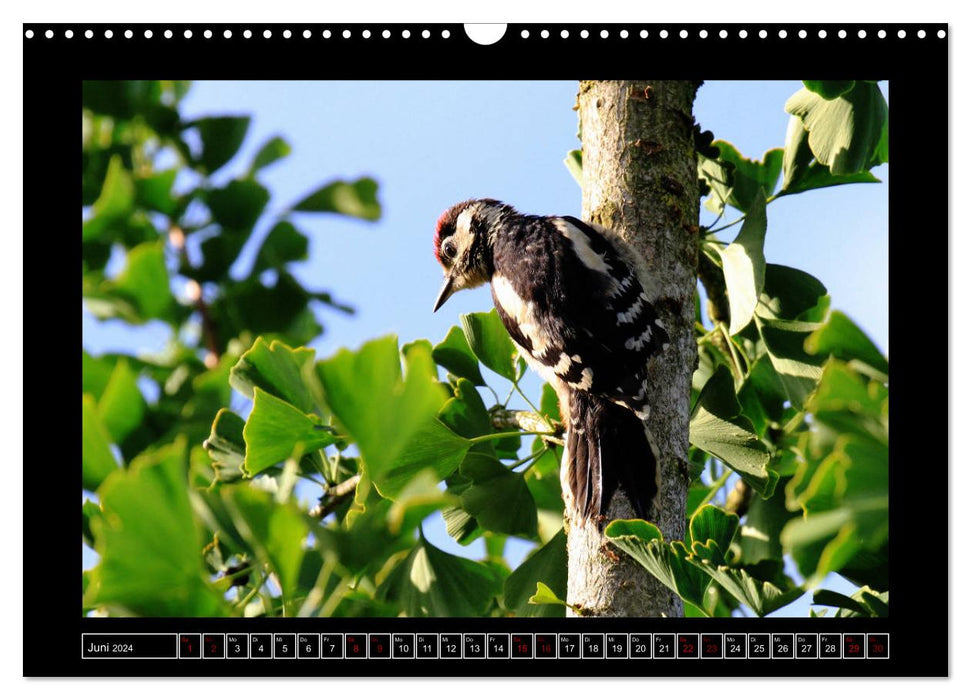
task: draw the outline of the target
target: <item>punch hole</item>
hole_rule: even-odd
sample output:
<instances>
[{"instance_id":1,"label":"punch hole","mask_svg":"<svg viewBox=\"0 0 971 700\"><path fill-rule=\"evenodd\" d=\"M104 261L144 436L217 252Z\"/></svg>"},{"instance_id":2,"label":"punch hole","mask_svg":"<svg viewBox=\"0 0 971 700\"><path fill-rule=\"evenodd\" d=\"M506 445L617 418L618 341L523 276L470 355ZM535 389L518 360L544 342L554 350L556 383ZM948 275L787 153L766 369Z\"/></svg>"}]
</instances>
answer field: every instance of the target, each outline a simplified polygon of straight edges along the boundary
<instances>
[{"instance_id":1,"label":"punch hole","mask_svg":"<svg viewBox=\"0 0 971 700\"><path fill-rule=\"evenodd\" d=\"M69 39L73 38L74 34L72 30L69 29L65 31L65 37Z\"/></svg>"},{"instance_id":2,"label":"punch hole","mask_svg":"<svg viewBox=\"0 0 971 700\"><path fill-rule=\"evenodd\" d=\"M85 38L89 39L93 38L93 31L89 29L85 31ZM52 31L51 33L51 37L53 35Z\"/></svg>"},{"instance_id":3,"label":"punch hole","mask_svg":"<svg viewBox=\"0 0 971 700\"><path fill-rule=\"evenodd\" d=\"M104 35L105 39L111 39L113 36L113 31L109 29L110 30L105 30Z\"/></svg>"},{"instance_id":4,"label":"punch hole","mask_svg":"<svg viewBox=\"0 0 971 700\"><path fill-rule=\"evenodd\" d=\"M349 29L345 29L342 33L342 38L347 39L351 38L352 33Z\"/></svg>"},{"instance_id":5,"label":"punch hole","mask_svg":"<svg viewBox=\"0 0 971 700\"><path fill-rule=\"evenodd\" d=\"M134 35L133 31L129 29L124 32L124 35L126 39L131 39ZM211 35L211 33L208 29L206 32L206 38L209 38Z\"/></svg>"},{"instance_id":6,"label":"punch hole","mask_svg":"<svg viewBox=\"0 0 971 700\"><path fill-rule=\"evenodd\" d=\"M685 39L688 38L688 32L686 29L682 29L681 31L680 29L679 35L681 39Z\"/></svg>"},{"instance_id":7,"label":"punch hole","mask_svg":"<svg viewBox=\"0 0 971 700\"><path fill-rule=\"evenodd\" d=\"M252 37L252 33L251 30L247 29L243 31L243 38L248 39Z\"/></svg>"},{"instance_id":8,"label":"punch hole","mask_svg":"<svg viewBox=\"0 0 971 700\"><path fill-rule=\"evenodd\" d=\"M743 39L747 38L748 35L747 30L743 29L739 31L739 38Z\"/></svg>"},{"instance_id":9,"label":"punch hole","mask_svg":"<svg viewBox=\"0 0 971 700\"><path fill-rule=\"evenodd\" d=\"M767 30L763 29L759 31L759 37L762 39L766 39L768 35L768 34Z\"/></svg>"},{"instance_id":10,"label":"punch hole","mask_svg":"<svg viewBox=\"0 0 971 700\"><path fill-rule=\"evenodd\" d=\"M540 34L541 38L545 39L549 37L549 31L545 29L540 32Z\"/></svg>"},{"instance_id":11,"label":"punch hole","mask_svg":"<svg viewBox=\"0 0 971 700\"><path fill-rule=\"evenodd\" d=\"M884 29L880 29L877 34L878 38L882 39L886 38L887 34L887 33Z\"/></svg>"},{"instance_id":12,"label":"punch hole","mask_svg":"<svg viewBox=\"0 0 971 700\"><path fill-rule=\"evenodd\" d=\"M209 39L212 37L212 31L208 29L206 29L203 33L204 38ZM127 31L126 34L127 36Z\"/></svg>"},{"instance_id":13,"label":"punch hole","mask_svg":"<svg viewBox=\"0 0 971 700\"><path fill-rule=\"evenodd\" d=\"M164 38L169 39L171 39L174 33L170 30L165 30L164 34Z\"/></svg>"},{"instance_id":14,"label":"punch hole","mask_svg":"<svg viewBox=\"0 0 971 700\"><path fill-rule=\"evenodd\" d=\"M629 35L628 30L624 29L620 31L619 35L621 39L627 39Z\"/></svg>"},{"instance_id":15,"label":"punch hole","mask_svg":"<svg viewBox=\"0 0 971 700\"><path fill-rule=\"evenodd\" d=\"M589 36L589 31L585 29L580 31L580 37L583 39L587 39Z\"/></svg>"},{"instance_id":16,"label":"punch hole","mask_svg":"<svg viewBox=\"0 0 971 700\"><path fill-rule=\"evenodd\" d=\"M308 39L312 37L312 33L309 29L305 29L307 30L304 30L302 35L304 39Z\"/></svg>"},{"instance_id":17,"label":"punch hole","mask_svg":"<svg viewBox=\"0 0 971 700\"><path fill-rule=\"evenodd\" d=\"M430 38L431 34L432 33L428 30L426 29L422 31L421 35L423 39L427 39Z\"/></svg>"},{"instance_id":18,"label":"punch hole","mask_svg":"<svg viewBox=\"0 0 971 700\"><path fill-rule=\"evenodd\" d=\"M922 29L917 32L917 34L918 38L922 39L926 37L926 31Z\"/></svg>"},{"instance_id":19,"label":"punch hole","mask_svg":"<svg viewBox=\"0 0 971 700\"><path fill-rule=\"evenodd\" d=\"M499 41L505 35L507 24L502 24L470 23L464 25L464 30L467 36L474 42L480 45L492 45Z\"/></svg>"},{"instance_id":20,"label":"punch hole","mask_svg":"<svg viewBox=\"0 0 971 700\"><path fill-rule=\"evenodd\" d=\"M726 39L728 35L728 34L727 30L723 29L719 31L719 37L722 39Z\"/></svg>"},{"instance_id":21,"label":"punch hole","mask_svg":"<svg viewBox=\"0 0 971 700\"><path fill-rule=\"evenodd\" d=\"M706 39L708 36L708 31L703 29L699 31L699 37L702 39Z\"/></svg>"},{"instance_id":22,"label":"punch hole","mask_svg":"<svg viewBox=\"0 0 971 700\"><path fill-rule=\"evenodd\" d=\"M609 36L609 31L605 29L600 31L600 37L603 39L607 39Z\"/></svg>"},{"instance_id":23,"label":"punch hole","mask_svg":"<svg viewBox=\"0 0 971 700\"><path fill-rule=\"evenodd\" d=\"M827 35L827 34L826 30L825 30L820 29L818 33L818 37L821 39L825 39Z\"/></svg>"},{"instance_id":24,"label":"punch hole","mask_svg":"<svg viewBox=\"0 0 971 700\"><path fill-rule=\"evenodd\" d=\"M942 30L938 30L937 35L938 38L942 39L946 38L947 34L945 30L941 29Z\"/></svg>"},{"instance_id":25,"label":"punch hole","mask_svg":"<svg viewBox=\"0 0 971 700\"><path fill-rule=\"evenodd\" d=\"M808 35L807 31L803 29L804 30L799 30L798 35L799 39L805 39Z\"/></svg>"},{"instance_id":26,"label":"punch hole","mask_svg":"<svg viewBox=\"0 0 971 700\"><path fill-rule=\"evenodd\" d=\"M27 39L32 39L34 35L34 34L33 30L28 29L27 31L26 29L25 35Z\"/></svg>"},{"instance_id":27,"label":"punch hole","mask_svg":"<svg viewBox=\"0 0 971 700\"><path fill-rule=\"evenodd\" d=\"M642 39L646 39L649 35L648 31L645 29L640 31L640 36Z\"/></svg>"},{"instance_id":28,"label":"punch hole","mask_svg":"<svg viewBox=\"0 0 971 700\"><path fill-rule=\"evenodd\" d=\"M441 38L446 39L450 38L450 32L448 29L444 29L441 33Z\"/></svg>"},{"instance_id":29,"label":"punch hole","mask_svg":"<svg viewBox=\"0 0 971 700\"><path fill-rule=\"evenodd\" d=\"M787 36L787 31L783 29L778 32L779 39L785 39Z\"/></svg>"},{"instance_id":30,"label":"punch hole","mask_svg":"<svg viewBox=\"0 0 971 700\"><path fill-rule=\"evenodd\" d=\"M858 38L862 39L866 38L867 34L867 32L866 31L862 29L858 31Z\"/></svg>"},{"instance_id":31,"label":"punch hole","mask_svg":"<svg viewBox=\"0 0 971 700\"><path fill-rule=\"evenodd\" d=\"M284 30L282 34L285 39L287 39L291 38L291 30L287 29L285 30Z\"/></svg>"},{"instance_id":32,"label":"punch hole","mask_svg":"<svg viewBox=\"0 0 971 700\"><path fill-rule=\"evenodd\" d=\"M668 35L668 34L667 30L663 29L659 32L660 39L666 39Z\"/></svg>"},{"instance_id":33,"label":"punch hole","mask_svg":"<svg viewBox=\"0 0 971 700\"><path fill-rule=\"evenodd\" d=\"M48 29L45 33L45 37L49 39L53 38L54 34L53 30Z\"/></svg>"},{"instance_id":34,"label":"punch hole","mask_svg":"<svg viewBox=\"0 0 971 700\"><path fill-rule=\"evenodd\" d=\"M184 38L189 39L191 39L193 35L192 31L188 29L187 28L184 32Z\"/></svg>"}]
</instances>

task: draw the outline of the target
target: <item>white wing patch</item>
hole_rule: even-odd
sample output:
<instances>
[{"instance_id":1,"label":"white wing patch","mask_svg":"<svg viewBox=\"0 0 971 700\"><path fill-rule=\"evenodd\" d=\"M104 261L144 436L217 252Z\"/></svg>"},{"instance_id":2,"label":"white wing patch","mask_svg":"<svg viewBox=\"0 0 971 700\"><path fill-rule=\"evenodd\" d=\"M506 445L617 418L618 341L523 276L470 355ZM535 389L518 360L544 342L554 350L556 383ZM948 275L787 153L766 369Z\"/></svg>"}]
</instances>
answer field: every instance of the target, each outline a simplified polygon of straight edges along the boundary
<instances>
[{"instance_id":1,"label":"white wing patch","mask_svg":"<svg viewBox=\"0 0 971 700\"><path fill-rule=\"evenodd\" d=\"M581 261L586 267L608 275L611 269L605 261L604 256L596 253L590 245L589 239L586 234L576 227L563 219L555 219L554 224L561 233L572 242L574 250Z\"/></svg>"},{"instance_id":2,"label":"white wing patch","mask_svg":"<svg viewBox=\"0 0 971 700\"><path fill-rule=\"evenodd\" d=\"M515 319L518 325L522 325L528 313L527 303L520 297L509 280L496 272L492 279L492 286L496 297L502 306L506 314Z\"/></svg>"},{"instance_id":3,"label":"white wing patch","mask_svg":"<svg viewBox=\"0 0 971 700\"><path fill-rule=\"evenodd\" d=\"M646 330L639 336L630 338L625 341L625 349L637 351L642 349L647 342L649 342L653 331L649 325Z\"/></svg>"},{"instance_id":4,"label":"white wing patch","mask_svg":"<svg viewBox=\"0 0 971 700\"><path fill-rule=\"evenodd\" d=\"M581 373L581 380L578 382L570 382L569 384L572 388L580 390L588 390L592 387L593 379L593 374L592 369L588 367L583 369Z\"/></svg>"},{"instance_id":5,"label":"white wing patch","mask_svg":"<svg viewBox=\"0 0 971 700\"><path fill-rule=\"evenodd\" d=\"M516 321L517 326L522 334L531 341L533 355L542 355L550 344L550 337L537 322L532 302L525 302L518 294L509 280L498 273L493 276L492 284L495 297L506 314Z\"/></svg>"},{"instance_id":6,"label":"white wing patch","mask_svg":"<svg viewBox=\"0 0 971 700\"><path fill-rule=\"evenodd\" d=\"M642 294L626 312L620 313L618 315L618 323L632 323L638 317L643 307L644 299Z\"/></svg>"},{"instance_id":7,"label":"white wing patch","mask_svg":"<svg viewBox=\"0 0 971 700\"><path fill-rule=\"evenodd\" d=\"M569 356L562 352L557 364L552 367L553 372L557 374L565 374L570 368L574 361Z\"/></svg>"},{"instance_id":8,"label":"white wing patch","mask_svg":"<svg viewBox=\"0 0 971 700\"><path fill-rule=\"evenodd\" d=\"M634 273L629 273L624 279L619 282L615 282L613 288L609 293L610 298L619 296L631 287L634 283L636 278Z\"/></svg>"}]
</instances>

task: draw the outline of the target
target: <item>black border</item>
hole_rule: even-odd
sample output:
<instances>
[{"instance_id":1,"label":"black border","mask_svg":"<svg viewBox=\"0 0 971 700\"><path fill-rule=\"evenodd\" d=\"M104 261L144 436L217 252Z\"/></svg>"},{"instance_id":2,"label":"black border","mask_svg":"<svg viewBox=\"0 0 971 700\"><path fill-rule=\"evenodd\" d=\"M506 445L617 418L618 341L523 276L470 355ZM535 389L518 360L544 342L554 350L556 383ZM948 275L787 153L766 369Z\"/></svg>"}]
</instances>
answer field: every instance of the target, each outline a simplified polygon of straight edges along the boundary
<instances>
[{"instance_id":1,"label":"black border","mask_svg":"<svg viewBox=\"0 0 971 700\"><path fill-rule=\"evenodd\" d=\"M877 620L800 618L680 620L383 619L313 620L91 619L78 615L77 487L79 482L80 423L74 419L73 446L61 461L74 480L50 493L51 463L24 463L24 674L30 676L212 676L418 676L943 676L949 673L949 614L940 582L948 563L948 512L940 490L917 492L914 472L947 469L946 440L914 427L926 425L933 391L922 373L907 369L926 365L927 351L941 347L907 323L911 310L919 308L925 329L945 328L947 207L940 200L947 162L949 42L937 36L942 24L666 24L511 24L498 44L481 47L467 38L461 24L346 24L23 25L24 86L25 354L31 373L61 387L80 386L80 362L65 367L60 339L50 343L46 332L52 325L81 341L81 327L75 304L44 305L42 314L32 313L31 302L38 294L78 299L77 207L50 205L78 200L77 110L82 80L159 77L189 79L552 79L657 77L684 79L733 79L852 78L889 80L891 100L890 141L893 152L890 206L890 334L895 366L891 427L891 618ZM77 646L83 632L638 632L889 633L890 660L516 660L293 660L274 662L224 660L82 660ZM42 419L37 434L32 420L25 421L25 444L44 438L50 419ZM50 231L63 231L68 244L57 252L38 248L50 241ZM941 381L938 407L947 405Z\"/></svg>"}]
</instances>

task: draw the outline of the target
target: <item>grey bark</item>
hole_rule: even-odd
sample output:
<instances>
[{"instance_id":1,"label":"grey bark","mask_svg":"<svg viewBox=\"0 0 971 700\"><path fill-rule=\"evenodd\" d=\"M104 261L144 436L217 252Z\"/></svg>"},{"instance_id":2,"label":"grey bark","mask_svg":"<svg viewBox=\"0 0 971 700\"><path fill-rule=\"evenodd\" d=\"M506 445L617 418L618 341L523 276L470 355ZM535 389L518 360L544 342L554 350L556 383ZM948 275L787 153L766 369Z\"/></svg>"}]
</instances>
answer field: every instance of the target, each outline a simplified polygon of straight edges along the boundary
<instances>
[{"instance_id":1,"label":"grey bark","mask_svg":"<svg viewBox=\"0 0 971 700\"><path fill-rule=\"evenodd\" d=\"M686 81L646 81L582 81L578 97L583 149L583 219L614 229L644 256L655 283L655 304L671 338L670 348L652 363L650 394L652 407L648 424L661 454L659 508L653 519L667 540L684 538L687 482L687 462L690 384L698 356L693 331L697 270L698 232L698 188L694 151L692 106L698 83ZM620 491L610 500L605 521L582 524L568 516L568 602L578 608L582 616L683 617L682 601L626 555L610 546L603 534L604 525L614 519L635 517L631 505Z\"/></svg>"}]
</instances>

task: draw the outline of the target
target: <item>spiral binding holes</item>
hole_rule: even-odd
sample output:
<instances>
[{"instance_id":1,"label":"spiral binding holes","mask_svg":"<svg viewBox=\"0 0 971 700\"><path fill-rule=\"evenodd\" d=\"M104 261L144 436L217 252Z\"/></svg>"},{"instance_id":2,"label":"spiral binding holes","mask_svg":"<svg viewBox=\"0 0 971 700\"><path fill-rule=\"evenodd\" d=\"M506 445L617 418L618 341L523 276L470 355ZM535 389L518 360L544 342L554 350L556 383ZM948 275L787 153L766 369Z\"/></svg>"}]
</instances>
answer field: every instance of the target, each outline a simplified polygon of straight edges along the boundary
<instances>
[{"instance_id":1,"label":"spiral binding holes","mask_svg":"<svg viewBox=\"0 0 971 700\"><path fill-rule=\"evenodd\" d=\"M129 40L137 38L148 40L159 38L170 40L177 37L188 41L221 37L226 40L237 38L270 40L277 38L289 39L299 35L307 41L317 36L326 40L336 36L347 40L380 37L386 40L396 36L405 41L414 36L426 40L437 38L448 40L452 35L450 29L425 28L421 29L407 28L377 30L356 25L338 30L324 29L317 33L310 29L266 28L256 32L248 28L216 29L194 25L190 28L141 29L123 28L115 24L96 31L90 28L76 29L58 25L54 28L24 28L24 38L28 40L39 38L53 39L57 36L70 40L80 37L88 40L124 38ZM831 39L869 41L888 38L924 40L930 38L947 39L947 29L903 28L892 30L877 27L809 29L795 27L751 30L744 27L735 30L691 26L687 28L662 28L655 30L628 28L612 29L602 28L592 29L577 24L556 29L555 36L561 40L587 40L598 36L602 40L638 37L645 41L653 36L662 40L673 38L685 40L715 37L724 40L734 37L744 41L753 36L765 41L771 35L781 40ZM464 25L466 37L481 45L494 44L505 36L507 25L481 25ZM537 30L521 29L517 36L523 40L546 40L555 34L548 27Z\"/></svg>"}]
</instances>

